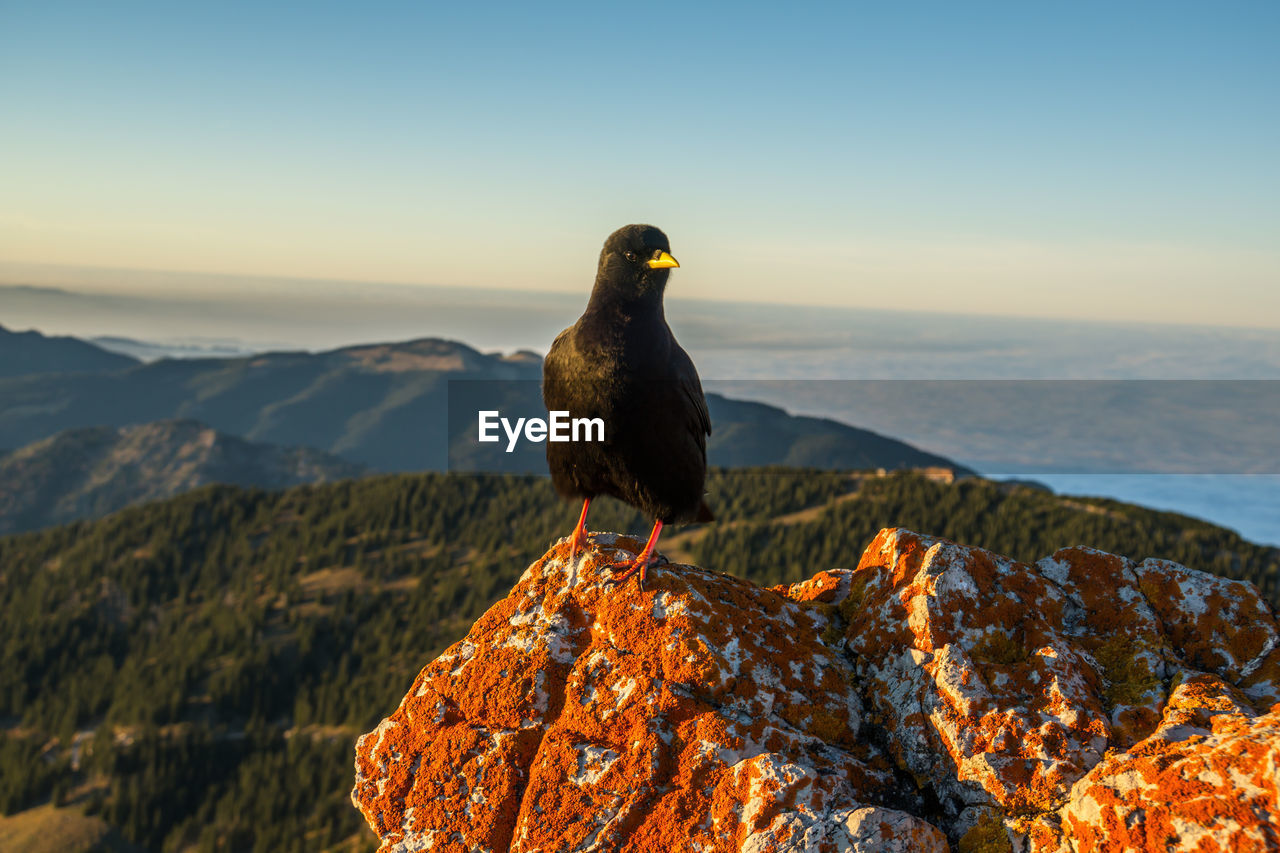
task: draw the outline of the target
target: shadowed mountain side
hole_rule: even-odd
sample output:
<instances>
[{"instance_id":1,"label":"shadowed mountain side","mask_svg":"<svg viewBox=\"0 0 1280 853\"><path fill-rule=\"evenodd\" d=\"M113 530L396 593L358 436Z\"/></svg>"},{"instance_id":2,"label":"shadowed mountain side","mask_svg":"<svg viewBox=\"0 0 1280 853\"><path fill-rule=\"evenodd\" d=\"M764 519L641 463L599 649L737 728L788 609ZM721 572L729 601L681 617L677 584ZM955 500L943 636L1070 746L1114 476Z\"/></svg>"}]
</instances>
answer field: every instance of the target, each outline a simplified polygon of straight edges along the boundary
<instances>
[{"instance_id":1,"label":"shadowed mountain side","mask_svg":"<svg viewBox=\"0 0 1280 853\"><path fill-rule=\"evenodd\" d=\"M98 517L135 503L169 497L208 483L277 488L349 478L365 473L364 467L310 448L276 446L245 441L216 431L195 421L165 421L129 427L94 427L67 431L0 456L0 533L25 531L78 519Z\"/></svg>"},{"instance_id":2,"label":"shadowed mountain side","mask_svg":"<svg viewBox=\"0 0 1280 853\"><path fill-rule=\"evenodd\" d=\"M0 446L18 447L69 428L103 425L116 426L174 418L199 420L218 430L256 441L320 448L360 464L387 471L438 470L445 464L444 413L449 379L538 379L541 364L536 356L518 353L513 356L485 355L460 343L430 339L397 344L357 346L321 353L283 352L228 359L163 360L107 375L0 380Z\"/></svg>"},{"instance_id":3,"label":"shadowed mountain side","mask_svg":"<svg viewBox=\"0 0 1280 853\"><path fill-rule=\"evenodd\" d=\"M107 374L0 378L0 447L19 447L69 429L103 425L114 427L173 418L192 419L248 440L318 448L379 471L453 470L546 473L544 445L522 441L513 453L504 453L504 444L477 445L477 410L488 409L529 417L546 416L540 397L541 360L535 353L485 354L463 344L435 338L398 343L355 346L321 353L281 352L234 358L163 360ZM834 468L948 467L969 473L952 462L873 433L824 419L792 417L777 407L708 396L714 431L708 445L709 464L731 466L784 464Z\"/></svg>"},{"instance_id":4,"label":"shadowed mountain side","mask_svg":"<svg viewBox=\"0 0 1280 853\"><path fill-rule=\"evenodd\" d=\"M714 393L705 395L713 431L707 441L707 461L710 466L734 468L768 466L805 467L827 470L878 469L894 470L935 467L952 469L957 476L972 476L976 473L946 458L918 450L908 444L829 419L792 415L780 408L759 402L730 399ZM519 440L509 452L510 441L503 427L496 426L489 434L499 440L481 443L477 439L477 411L498 411L513 424L517 416L546 417L538 384L525 381L510 382L461 382L449 388L449 470L463 472L544 474L547 470L545 443Z\"/></svg>"},{"instance_id":5,"label":"shadowed mountain side","mask_svg":"<svg viewBox=\"0 0 1280 853\"><path fill-rule=\"evenodd\" d=\"M890 470L935 467L952 468L958 476L972 476L973 472L943 457L922 451L906 443L829 419L790 415L782 409L759 402L730 399L717 394L707 394L714 431L708 442L708 464L724 467L771 465L819 468L832 470L884 468Z\"/></svg>"},{"instance_id":6,"label":"shadowed mountain side","mask_svg":"<svg viewBox=\"0 0 1280 853\"><path fill-rule=\"evenodd\" d=\"M48 337L36 331L14 332L0 326L0 378L55 373L69 373L94 372L124 369L138 364L137 359L110 351L74 337Z\"/></svg>"}]
</instances>

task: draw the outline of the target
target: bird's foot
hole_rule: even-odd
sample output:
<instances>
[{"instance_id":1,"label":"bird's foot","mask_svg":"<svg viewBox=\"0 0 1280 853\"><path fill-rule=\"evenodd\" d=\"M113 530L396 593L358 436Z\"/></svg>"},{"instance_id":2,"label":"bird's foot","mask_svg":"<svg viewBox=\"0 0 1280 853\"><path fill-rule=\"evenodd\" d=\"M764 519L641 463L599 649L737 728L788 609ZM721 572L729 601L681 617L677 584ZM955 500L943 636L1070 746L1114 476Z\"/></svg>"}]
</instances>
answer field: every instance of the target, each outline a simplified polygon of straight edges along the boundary
<instances>
[{"instance_id":1,"label":"bird's foot","mask_svg":"<svg viewBox=\"0 0 1280 853\"><path fill-rule=\"evenodd\" d=\"M573 565L580 549L585 551L587 546L587 538L586 521L591 499L586 498L579 518L570 539L570 547L569 564Z\"/></svg>"},{"instance_id":2,"label":"bird's foot","mask_svg":"<svg viewBox=\"0 0 1280 853\"><path fill-rule=\"evenodd\" d=\"M639 588L643 591L648 567L663 558L656 553L656 547L663 525L662 520L655 520L652 533L640 553L625 571L609 580L612 582L623 582L639 571Z\"/></svg>"},{"instance_id":3,"label":"bird's foot","mask_svg":"<svg viewBox=\"0 0 1280 853\"><path fill-rule=\"evenodd\" d=\"M628 564L615 564L609 567L611 572L625 566L625 570L606 579L606 583L623 583L638 573L638 588L643 591L648 568L666 562L665 558L646 549Z\"/></svg>"},{"instance_id":4,"label":"bird's foot","mask_svg":"<svg viewBox=\"0 0 1280 853\"><path fill-rule=\"evenodd\" d=\"M585 554L589 544L588 537L588 533L584 527L577 527L574 531L570 538L570 546L569 563L572 564L578 556L579 550Z\"/></svg>"}]
</instances>

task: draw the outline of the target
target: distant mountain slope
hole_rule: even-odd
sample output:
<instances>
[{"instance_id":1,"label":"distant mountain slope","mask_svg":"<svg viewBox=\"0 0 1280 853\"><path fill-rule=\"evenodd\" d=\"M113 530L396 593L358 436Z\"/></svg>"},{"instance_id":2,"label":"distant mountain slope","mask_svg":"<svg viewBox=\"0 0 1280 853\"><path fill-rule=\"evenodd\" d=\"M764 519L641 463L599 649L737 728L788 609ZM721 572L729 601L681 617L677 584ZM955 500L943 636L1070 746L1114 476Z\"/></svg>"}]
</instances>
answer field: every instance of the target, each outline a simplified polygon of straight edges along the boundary
<instances>
[{"instance_id":1,"label":"distant mountain slope","mask_svg":"<svg viewBox=\"0 0 1280 853\"><path fill-rule=\"evenodd\" d=\"M82 518L98 517L132 504L169 497L208 483L277 488L349 478L365 473L364 467L316 450L254 443L221 433L194 421L164 421L131 427L94 427L70 430L0 456L0 534L29 530Z\"/></svg>"},{"instance_id":2,"label":"distant mountain slope","mask_svg":"<svg viewBox=\"0 0 1280 853\"><path fill-rule=\"evenodd\" d=\"M922 451L903 442L829 419L791 415L780 408L759 402L731 399L715 394L707 394L708 404L714 427L708 446L709 463L716 466L737 467L770 465L827 469L883 469L892 470L935 467L950 468L959 476L974 475L972 471L943 457Z\"/></svg>"},{"instance_id":3,"label":"distant mountain slope","mask_svg":"<svg viewBox=\"0 0 1280 853\"><path fill-rule=\"evenodd\" d=\"M137 360L129 356L108 351L91 343L73 337L48 337L36 331L14 332L0 326L0 377L28 376L37 374L95 372L124 369L138 364Z\"/></svg>"},{"instance_id":4,"label":"distant mountain slope","mask_svg":"<svg viewBox=\"0 0 1280 853\"><path fill-rule=\"evenodd\" d=\"M17 447L70 428L103 425L113 426L176 418L199 420L221 431L256 441L315 447L382 470L441 470L447 462L444 415L448 380L535 379L541 374L538 359L482 354L460 343L431 339L397 344L358 346L321 353L281 352L226 359L162 360L111 374L88 377L68 374L46 382L23 378L0 380L0 446Z\"/></svg>"},{"instance_id":5,"label":"distant mountain slope","mask_svg":"<svg viewBox=\"0 0 1280 853\"><path fill-rule=\"evenodd\" d=\"M380 471L461 470L545 473L544 447L526 442L511 454L475 444L477 405L530 416L545 414L540 399L541 360L535 353L485 354L463 344L435 338L398 343L354 346L321 353L277 352L236 358L163 360L108 374L0 379L0 447L18 447L68 429L102 425L117 426L171 418L196 419L221 431L255 441L315 447ZM816 418L795 418L775 407L710 396L709 403L714 429L708 449L711 465L806 465L825 468L945 466L967 473L952 462L867 431ZM450 385L456 393L451 413Z\"/></svg>"},{"instance_id":6,"label":"distant mountain slope","mask_svg":"<svg viewBox=\"0 0 1280 853\"><path fill-rule=\"evenodd\" d=\"M717 394L706 394L713 430L706 446L709 465L730 468L768 466L808 467L827 470L883 468L889 470L935 467L950 468L959 476L969 476L975 473L946 458L919 450L905 443L829 419L791 415L780 408L759 402L729 399ZM530 382L475 383L479 388L456 393L450 398L449 470L464 472L546 474L545 444L521 441L508 453L505 432L500 441L483 445L476 441L478 409L545 417L538 384ZM452 408L461 408L463 418L454 418Z\"/></svg>"}]
</instances>

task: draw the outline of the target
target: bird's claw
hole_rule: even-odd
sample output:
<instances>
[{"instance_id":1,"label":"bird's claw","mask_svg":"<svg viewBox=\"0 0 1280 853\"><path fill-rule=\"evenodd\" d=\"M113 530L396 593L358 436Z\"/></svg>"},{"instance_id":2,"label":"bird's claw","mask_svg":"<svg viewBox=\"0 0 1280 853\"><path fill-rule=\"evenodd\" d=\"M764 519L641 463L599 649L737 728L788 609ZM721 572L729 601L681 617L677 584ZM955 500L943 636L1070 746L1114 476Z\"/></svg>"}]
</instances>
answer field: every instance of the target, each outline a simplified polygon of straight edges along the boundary
<instances>
[{"instance_id":1,"label":"bird's claw","mask_svg":"<svg viewBox=\"0 0 1280 853\"><path fill-rule=\"evenodd\" d=\"M668 562L659 554L642 554L625 566L625 570L614 576L613 572L624 567L620 564L612 564L608 567L611 577L605 579L605 583L623 583L638 573L638 587L642 592L647 575L647 569Z\"/></svg>"}]
</instances>

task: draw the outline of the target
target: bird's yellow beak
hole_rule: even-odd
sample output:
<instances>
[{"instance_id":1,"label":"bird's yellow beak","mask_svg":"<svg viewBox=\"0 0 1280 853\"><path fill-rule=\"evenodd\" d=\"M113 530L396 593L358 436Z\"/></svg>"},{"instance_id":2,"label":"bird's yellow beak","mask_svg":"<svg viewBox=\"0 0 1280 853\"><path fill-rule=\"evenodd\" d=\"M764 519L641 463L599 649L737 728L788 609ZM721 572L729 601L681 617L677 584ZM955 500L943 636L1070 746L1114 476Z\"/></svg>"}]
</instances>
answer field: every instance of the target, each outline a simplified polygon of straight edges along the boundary
<instances>
[{"instance_id":1,"label":"bird's yellow beak","mask_svg":"<svg viewBox=\"0 0 1280 853\"><path fill-rule=\"evenodd\" d=\"M656 257L647 261L647 265L652 269L677 268L680 266L676 259L667 252L662 252Z\"/></svg>"}]
</instances>

